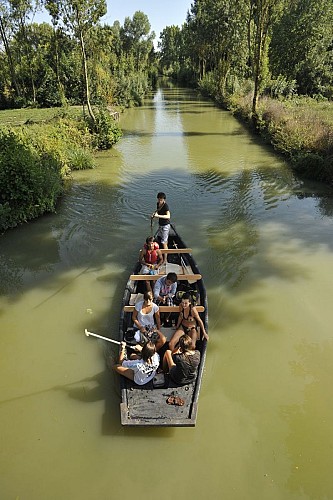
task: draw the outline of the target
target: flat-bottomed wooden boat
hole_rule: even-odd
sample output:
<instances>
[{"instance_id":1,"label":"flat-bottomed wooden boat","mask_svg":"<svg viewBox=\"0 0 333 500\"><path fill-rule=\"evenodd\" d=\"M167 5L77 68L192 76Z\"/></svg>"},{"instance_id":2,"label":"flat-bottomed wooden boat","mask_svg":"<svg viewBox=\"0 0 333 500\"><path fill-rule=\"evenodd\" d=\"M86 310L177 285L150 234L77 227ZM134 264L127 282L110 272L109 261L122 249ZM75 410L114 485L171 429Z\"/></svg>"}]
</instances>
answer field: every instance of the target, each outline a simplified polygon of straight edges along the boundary
<instances>
[{"instance_id":1,"label":"flat-bottomed wooden boat","mask_svg":"<svg viewBox=\"0 0 333 500\"><path fill-rule=\"evenodd\" d=\"M198 408L198 401L206 355L207 341L201 339L196 342L201 355L200 363L195 381L184 386L177 386L166 375L166 384L162 387L154 387L153 381L143 386L139 386L127 378L120 376L121 390L121 425L128 426L193 427L196 423ZM160 268L158 275L151 275L148 279L155 280L169 272L173 272L177 274L178 287L183 288L184 283L188 284L198 292L197 309L208 333L208 307L206 291L202 277L192 254L192 250L186 246L174 227L172 226L168 240L167 263ZM132 313L135 303L142 299L147 276L139 275L141 266L138 261L126 285L122 303L120 322L120 340L125 339L125 333L132 325ZM184 405L180 406L167 404L167 399L171 396L179 397L184 401ZM172 312L176 314L179 310L179 306L160 306L160 312ZM161 330L169 341L174 332L173 328L166 328L162 326Z\"/></svg>"}]
</instances>

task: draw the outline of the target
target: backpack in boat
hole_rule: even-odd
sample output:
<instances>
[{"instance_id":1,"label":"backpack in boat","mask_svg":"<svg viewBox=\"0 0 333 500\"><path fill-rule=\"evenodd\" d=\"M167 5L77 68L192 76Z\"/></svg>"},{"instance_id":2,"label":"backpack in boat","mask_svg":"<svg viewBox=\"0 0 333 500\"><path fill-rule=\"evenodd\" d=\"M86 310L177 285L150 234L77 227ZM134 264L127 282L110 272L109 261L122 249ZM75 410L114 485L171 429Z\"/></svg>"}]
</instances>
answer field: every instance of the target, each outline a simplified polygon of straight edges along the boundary
<instances>
[{"instance_id":1,"label":"backpack in boat","mask_svg":"<svg viewBox=\"0 0 333 500\"><path fill-rule=\"evenodd\" d=\"M126 330L124 337L125 342L130 345L135 345L138 343L134 336L135 334L135 329L132 327L131 327Z\"/></svg>"},{"instance_id":2,"label":"backpack in boat","mask_svg":"<svg viewBox=\"0 0 333 500\"><path fill-rule=\"evenodd\" d=\"M191 298L191 302L194 306L197 304L198 298L199 295L197 290L191 289L189 290L178 290L174 298L174 302L177 306L178 305L181 303L183 295L186 293L189 293Z\"/></svg>"}]
</instances>

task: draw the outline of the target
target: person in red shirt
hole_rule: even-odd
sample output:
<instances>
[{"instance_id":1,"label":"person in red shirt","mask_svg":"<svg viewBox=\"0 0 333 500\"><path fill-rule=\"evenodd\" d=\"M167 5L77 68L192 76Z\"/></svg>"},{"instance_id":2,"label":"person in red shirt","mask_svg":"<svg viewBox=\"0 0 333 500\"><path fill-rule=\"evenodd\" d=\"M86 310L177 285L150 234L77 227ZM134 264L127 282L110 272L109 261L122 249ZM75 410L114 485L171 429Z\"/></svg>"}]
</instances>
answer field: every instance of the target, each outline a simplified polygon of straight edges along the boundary
<instances>
[{"instance_id":1,"label":"person in red shirt","mask_svg":"<svg viewBox=\"0 0 333 500\"><path fill-rule=\"evenodd\" d=\"M158 270L163 263L163 257L158 244L155 242L153 236L147 237L146 242L140 254L140 262L142 265L140 272L140 274L146 274L144 275L155 274L159 271ZM152 288L150 280L146 280L147 291L152 291Z\"/></svg>"}]
</instances>

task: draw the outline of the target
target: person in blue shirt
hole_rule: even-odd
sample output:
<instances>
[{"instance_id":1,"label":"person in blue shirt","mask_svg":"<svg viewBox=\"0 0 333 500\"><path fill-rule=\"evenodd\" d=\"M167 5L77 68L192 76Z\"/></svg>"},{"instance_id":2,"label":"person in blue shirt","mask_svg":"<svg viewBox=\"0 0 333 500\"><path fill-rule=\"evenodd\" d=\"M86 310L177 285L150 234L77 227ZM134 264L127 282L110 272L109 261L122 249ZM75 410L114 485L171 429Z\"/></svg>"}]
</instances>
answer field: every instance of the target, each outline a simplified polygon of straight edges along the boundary
<instances>
[{"instance_id":1,"label":"person in blue shirt","mask_svg":"<svg viewBox=\"0 0 333 500\"><path fill-rule=\"evenodd\" d=\"M172 300L176 293L177 287L177 276L175 272L171 272L166 275L160 278L156 282L154 288L154 301L160 305L172 305ZM167 299L172 299L170 300Z\"/></svg>"},{"instance_id":2,"label":"person in blue shirt","mask_svg":"<svg viewBox=\"0 0 333 500\"><path fill-rule=\"evenodd\" d=\"M157 304L169 306L173 305L173 299L176 293L177 287L177 276L175 272L171 272L157 280L154 287L154 300ZM171 312L167 313L161 313L161 321L163 321L165 327L171 326L170 322Z\"/></svg>"}]
</instances>

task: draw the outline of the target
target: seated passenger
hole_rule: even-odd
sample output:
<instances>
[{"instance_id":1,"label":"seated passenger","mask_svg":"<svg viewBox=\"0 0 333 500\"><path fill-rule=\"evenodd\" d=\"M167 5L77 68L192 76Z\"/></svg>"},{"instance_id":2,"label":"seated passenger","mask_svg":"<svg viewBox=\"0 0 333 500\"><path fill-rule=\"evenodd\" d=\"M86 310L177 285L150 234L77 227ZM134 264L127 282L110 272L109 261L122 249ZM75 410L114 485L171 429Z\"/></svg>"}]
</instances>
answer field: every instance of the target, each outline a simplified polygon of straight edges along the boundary
<instances>
[{"instance_id":1,"label":"seated passenger","mask_svg":"<svg viewBox=\"0 0 333 500\"><path fill-rule=\"evenodd\" d=\"M141 301L136 304L132 316L133 326L145 336L152 336L156 344L156 350L158 350L165 344L166 340L165 336L160 332L161 324L159 309L158 305L153 302L153 296L151 291L146 291L144 294L144 301ZM136 340L139 342L140 338L135 335Z\"/></svg>"},{"instance_id":2,"label":"seated passenger","mask_svg":"<svg viewBox=\"0 0 333 500\"><path fill-rule=\"evenodd\" d=\"M166 350L163 360L163 368L165 372L169 372L169 376L172 381L179 385L184 385L190 383L195 379L200 360L200 352L197 350L193 350L192 345L192 340L189 335L183 334L179 339L179 346L177 350L173 352L170 350Z\"/></svg>"},{"instance_id":3,"label":"seated passenger","mask_svg":"<svg viewBox=\"0 0 333 500\"><path fill-rule=\"evenodd\" d=\"M155 302L161 305L172 305L172 300L176 293L177 287L177 276L175 272L171 272L166 275L160 278L156 282L154 288L154 296ZM171 299L170 303L167 303L169 298Z\"/></svg>"},{"instance_id":4,"label":"seated passenger","mask_svg":"<svg viewBox=\"0 0 333 500\"><path fill-rule=\"evenodd\" d=\"M175 272L171 272L166 275L160 278L156 282L154 288L154 300L157 304L170 306L173 305L173 299L176 293L177 289L177 276ZM164 326L171 326L170 319L172 313L168 312L169 313L161 313L161 321L164 322Z\"/></svg>"},{"instance_id":5,"label":"seated passenger","mask_svg":"<svg viewBox=\"0 0 333 500\"><path fill-rule=\"evenodd\" d=\"M151 274L155 274L163 263L163 257L158 244L155 242L153 236L147 237L145 246L140 253L140 262L142 265L140 272L140 274L148 275ZM146 286L148 291L152 290L151 282L147 279Z\"/></svg>"},{"instance_id":6,"label":"seated passenger","mask_svg":"<svg viewBox=\"0 0 333 500\"><path fill-rule=\"evenodd\" d=\"M176 326L176 330L169 343L170 350L174 350L180 338L184 333L188 335L192 338L192 348L195 350L196 342L200 337L198 334L198 328L199 326L203 336L207 341L209 338L207 334L203 323L195 306L192 305L191 301L191 297L190 293L186 292L183 296L180 306L180 312Z\"/></svg>"},{"instance_id":7,"label":"seated passenger","mask_svg":"<svg viewBox=\"0 0 333 500\"><path fill-rule=\"evenodd\" d=\"M135 346L138 350L142 349L140 353L131 355L129 360L125 360L126 347L126 343L122 341L119 356L119 360L118 364L114 365L113 368L118 374L122 375L140 385L144 385L153 379L159 366L159 356L156 352L156 347L153 342L147 342L141 349L141 346Z\"/></svg>"}]
</instances>

